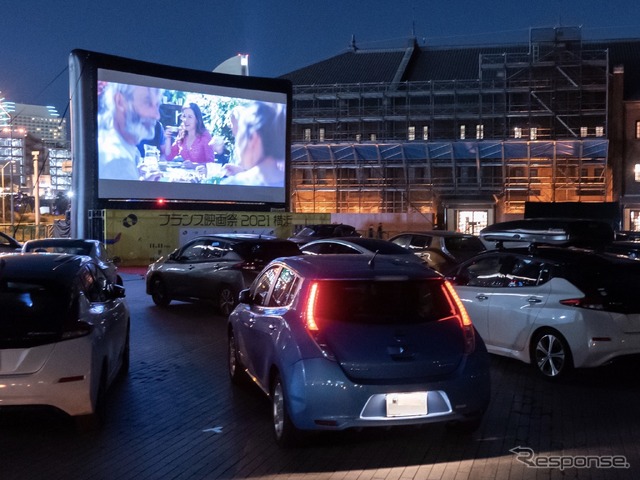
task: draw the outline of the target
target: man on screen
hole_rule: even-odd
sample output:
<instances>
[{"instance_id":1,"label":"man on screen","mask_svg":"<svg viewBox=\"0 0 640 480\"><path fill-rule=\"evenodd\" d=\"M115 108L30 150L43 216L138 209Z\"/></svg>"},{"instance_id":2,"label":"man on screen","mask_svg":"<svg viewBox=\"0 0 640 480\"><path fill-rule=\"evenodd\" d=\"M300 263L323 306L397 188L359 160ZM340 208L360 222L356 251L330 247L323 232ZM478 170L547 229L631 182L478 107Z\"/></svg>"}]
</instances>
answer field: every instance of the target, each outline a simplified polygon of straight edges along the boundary
<instances>
[{"instance_id":1,"label":"man on screen","mask_svg":"<svg viewBox=\"0 0 640 480\"><path fill-rule=\"evenodd\" d=\"M235 139L235 145L236 163L227 163L223 168L224 177L220 184L278 187L283 187L285 179L284 165L285 159L285 140L286 122L284 105L265 102L254 101L238 111L237 132Z\"/></svg>"},{"instance_id":2,"label":"man on screen","mask_svg":"<svg viewBox=\"0 0 640 480\"><path fill-rule=\"evenodd\" d=\"M104 179L133 180L157 180L160 172L148 172L141 169L140 161L141 157L138 145L141 141L154 138L156 125L160 118L159 106L161 102L162 90L155 88L115 83L108 83L99 96L100 112L98 135L99 163L99 178Z\"/></svg>"}]
</instances>

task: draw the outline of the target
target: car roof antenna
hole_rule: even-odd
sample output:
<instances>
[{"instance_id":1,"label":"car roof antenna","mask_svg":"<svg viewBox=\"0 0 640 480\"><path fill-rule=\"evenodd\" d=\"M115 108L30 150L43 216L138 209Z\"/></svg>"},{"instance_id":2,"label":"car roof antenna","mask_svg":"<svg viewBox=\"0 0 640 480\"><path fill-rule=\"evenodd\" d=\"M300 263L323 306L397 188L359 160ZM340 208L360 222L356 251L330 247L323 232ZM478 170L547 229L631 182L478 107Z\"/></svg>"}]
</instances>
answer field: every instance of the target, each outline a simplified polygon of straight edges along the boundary
<instances>
[{"instance_id":1,"label":"car roof antenna","mask_svg":"<svg viewBox=\"0 0 640 480\"><path fill-rule=\"evenodd\" d=\"M379 251L380 250L376 250L374 254L370 260L368 261L368 265L373 269L375 265L374 266L376 257L378 255Z\"/></svg>"}]
</instances>

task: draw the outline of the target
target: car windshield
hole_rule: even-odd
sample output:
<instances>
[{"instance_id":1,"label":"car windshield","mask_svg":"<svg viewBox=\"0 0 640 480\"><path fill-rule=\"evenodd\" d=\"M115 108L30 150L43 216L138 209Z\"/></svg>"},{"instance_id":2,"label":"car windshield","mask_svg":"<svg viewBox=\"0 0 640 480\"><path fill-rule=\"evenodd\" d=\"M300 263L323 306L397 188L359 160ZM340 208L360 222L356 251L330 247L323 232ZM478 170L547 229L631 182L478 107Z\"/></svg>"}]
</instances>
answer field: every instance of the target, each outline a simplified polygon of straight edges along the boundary
<instances>
[{"instance_id":1,"label":"car windshield","mask_svg":"<svg viewBox=\"0 0 640 480\"><path fill-rule=\"evenodd\" d=\"M68 316L70 312L70 303L69 298L64 289L57 285L36 281L21 280L17 281L3 279L0 283L0 303L2 307L2 314L0 318L0 347L7 348L28 342L45 343L47 339L59 335L63 322Z\"/></svg>"},{"instance_id":2,"label":"car windshield","mask_svg":"<svg viewBox=\"0 0 640 480\"><path fill-rule=\"evenodd\" d=\"M452 309L443 290L443 282L437 278L428 280L388 281L354 280L329 280L319 282L318 294L314 312L319 321L334 321L350 323L385 324L415 324L438 320L453 315Z\"/></svg>"}]
</instances>

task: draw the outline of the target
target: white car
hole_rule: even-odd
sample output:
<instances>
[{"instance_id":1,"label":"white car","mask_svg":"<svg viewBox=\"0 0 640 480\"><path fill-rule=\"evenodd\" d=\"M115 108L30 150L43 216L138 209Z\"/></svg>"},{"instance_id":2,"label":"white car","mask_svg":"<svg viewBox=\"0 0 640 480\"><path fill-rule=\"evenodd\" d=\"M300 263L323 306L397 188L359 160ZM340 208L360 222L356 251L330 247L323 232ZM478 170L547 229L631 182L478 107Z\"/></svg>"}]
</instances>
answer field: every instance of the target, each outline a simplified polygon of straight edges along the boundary
<instances>
[{"instance_id":1,"label":"white car","mask_svg":"<svg viewBox=\"0 0 640 480\"><path fill-rule=\"evenodd\" d=\"M124 298L124 288L108 280L96 261L90 257L66 254L17 254L3 255L0 259L0 394L0 408L15 406L50 406L77 418L79 426L83 428L99 426L103 418L105 394L117 376L128 372L130 317Z\"/></svg>"},{"instance_id":2,"label":"white car","mask_svg":"<svg viewBox=\"0 0 640 480\"><path fill-rule=\"evenodd\" d=\"M501 249L487 251L465 262L446 275L453 283L477 330L485 342L490 353L511 357L534 365L539 373L550 379L561 378L573 368L598 367L625 355L640 354L640 261L582 248L541 246L527 248Z\"/></svg>"},{"instance_id":3,"label":"white car","mask_svg":"<svg viewBox=\"0 0 640 480\"><path fill-rule=\"evenodd\" d=\"M108 279L114 283L123 284L121 277L117 274L117 266L113 259L109 257L105 245L101 242L97 240L87 239L61 238L47 238L26 241L21 248L22 253L68 253L78 255L87 255L95 259L99 266L105 273Z\"/></svg>"}]
</instances>

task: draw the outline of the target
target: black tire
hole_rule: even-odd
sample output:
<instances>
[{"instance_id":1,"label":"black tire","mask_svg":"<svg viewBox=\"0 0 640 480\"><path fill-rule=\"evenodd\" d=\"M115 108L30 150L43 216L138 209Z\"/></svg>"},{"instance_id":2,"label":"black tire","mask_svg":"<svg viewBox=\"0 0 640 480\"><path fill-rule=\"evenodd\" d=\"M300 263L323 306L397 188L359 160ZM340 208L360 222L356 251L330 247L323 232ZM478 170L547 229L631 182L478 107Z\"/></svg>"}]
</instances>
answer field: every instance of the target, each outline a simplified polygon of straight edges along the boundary
<instances>
[{"instance_id":1,"label":"black tire","mask_svg":"<svg viewBox=\"0 0 640 480\"><path fill-rule=\"evenodd\" d=\"M288 411L287 403L284 386L280 377L277 373L271 382L270 397L272 405L272 422L275 439L277 444L281 447L290 447L296 444L300 438L300 431L295 427L290 418Z\"/></svg>"},{"instance_id":2,"label":"black tire","mask_svg":"<svg viewBox=\"0 0 640 480\"><path fill-rule=\"evenodd\" d=\"M560 333L552 329L545 329L536 333L533 338L531 344L531 361L537 372L543 377L549 380L559 380L565 378L573 369L572 355L568 343Z\"/></svg>"},{"instance_id":3,"label":"black tire","mask_svg":"<svg viewBox=\"0 0 640 480\"><path fill-rule=\"evenodd\" d=\"M124 348L122 355L122 362L118 374L118 376L120 379L125 377L128 373L130 368L130 326L128 326L126 336Z\"/></svg>"},{"instance_id":4,"label":"black tire","mask_svg":"<svg viewBox=\"0 0 640 480\"><path fill-rule=\"evenodd\" d=\"M150 289L153 302L158 306L165 307L169 305L171 301L168 291L165 284L161 278L155 277L151 281L151 287Z\"/></svg>"},{"instance_id":5,"label":"black tire","mask_svg":"<svg viewBox=\"0 0 640 480\"><path fill-rule=\"evenodd\" d=\"M466 435L469 435L477 431L481 424L483 418L483 414L474 414L476 415L471 415L461 420L451 422L446 425L449 430L454 433Z\"/></svg>"},{"instance_id":6,"label":"black tire","mask_svg":"<svg viewBox=\"0 0 640 480\"><path fill-rule=\"evenodd\" d=\"M227 285L223 285L220 289L218 293L217 306L219 313L224 316L229 316L235 307L237 303L237 294L231 287Z\"/></svg>"},{"instance_id":7,"label":"black tire","mask_svg":"<svg viewBox=\"0 0 640 480\"><path fill-rule=\"evenodd\" d=\"M238 354L236 341L233 330L230 330L228 336L228 371L231 382L237 385L241 384L245 378L243 374L244 368Z\"/></svg>"},{"instance_id":8,"label":"black tire","mask_svg":"<svg viewBox=\"0 0 640 480\"><path fill-rule=\"evenodd\" d=\"M104 365L102 370L94 406L94 412L86 415L81 415L74 417L77 430L83 433L99 430L104 424L106 417L107 372L106 365Z\"/></svg>"}]
</instances>

